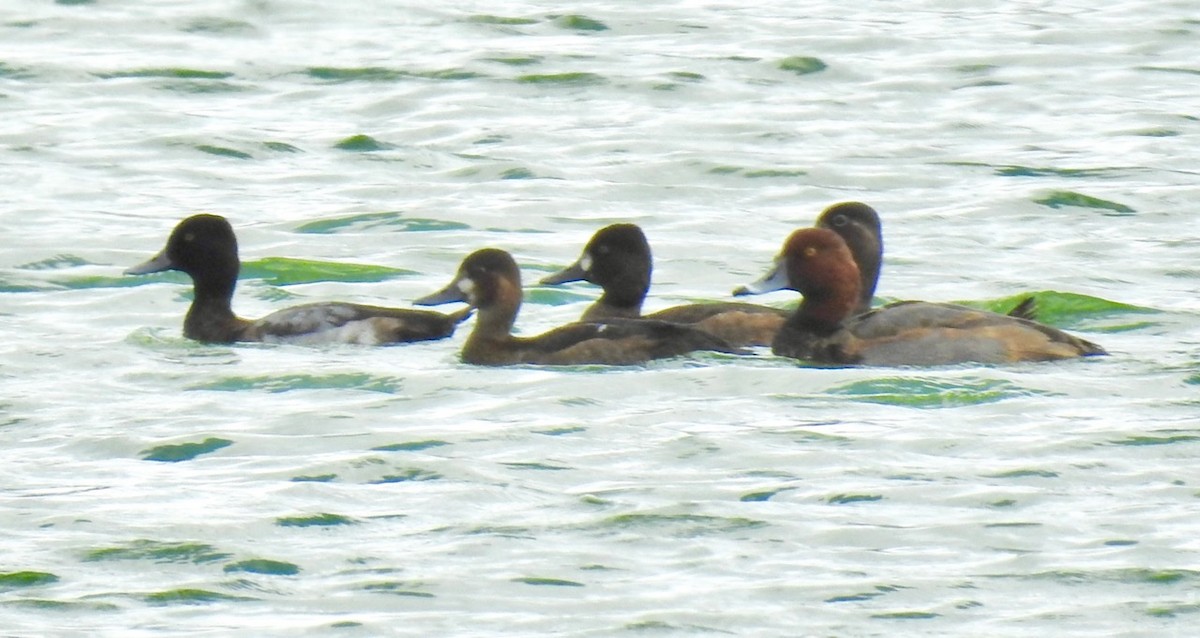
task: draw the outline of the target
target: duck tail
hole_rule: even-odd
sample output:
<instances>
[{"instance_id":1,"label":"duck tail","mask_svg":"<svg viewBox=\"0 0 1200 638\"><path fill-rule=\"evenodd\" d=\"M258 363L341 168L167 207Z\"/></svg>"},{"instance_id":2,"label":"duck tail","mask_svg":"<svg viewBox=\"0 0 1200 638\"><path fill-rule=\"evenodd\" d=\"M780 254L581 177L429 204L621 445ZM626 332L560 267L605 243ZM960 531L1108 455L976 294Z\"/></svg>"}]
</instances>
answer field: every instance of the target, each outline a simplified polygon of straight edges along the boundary
<instances>
[{"instance_id":1,"label":"duck tail","mask_svg":"<svg viewBox=\"0 0 1200 638\"><path fill-rule=\"evenodd\" d=\"M1038 307L1036 297L1030 296L1022 300L1011 310L1007 314L1012 317L1033 321L1037 320Z\"/></svg>"}]
</instances>

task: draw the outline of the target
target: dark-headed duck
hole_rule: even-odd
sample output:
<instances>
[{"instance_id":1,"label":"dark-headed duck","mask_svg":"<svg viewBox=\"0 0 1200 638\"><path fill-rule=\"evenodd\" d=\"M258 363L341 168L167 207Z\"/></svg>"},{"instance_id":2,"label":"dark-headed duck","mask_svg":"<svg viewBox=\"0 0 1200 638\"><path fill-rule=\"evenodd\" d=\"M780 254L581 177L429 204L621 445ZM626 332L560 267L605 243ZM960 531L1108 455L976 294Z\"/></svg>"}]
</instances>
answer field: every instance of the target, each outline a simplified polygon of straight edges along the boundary
<instances>
[{"instance_id":1,"label":"dark-headed duck","mask_svg":"<svg viewBox=\"0 0 1200 638\"><path fill-rule=\"evenodd\" d=\"M846 243L860 272L860 295L855 315L870 310L881 270L883 255L883 243L881 221L877 212L869 205L854 201L835 204L828 207L817 218L815 226L835 231ZM1007 314L1011 316L1028 319L1036 319L1036 298L1028 297L1023 300Z\"/></svg>"},{"instance_id":2,"label":"dark-headed duck","mask_svg":"<svg viewBox=\"0 0 1200 638\"><path fill-rule=\"evenodd\" d=\"M568 324L537 336L525 338L512 336L511 332L522 301L522 291L519 268L509 253L498 249L481 249L465 258L452 282L442 290L414 301L417 305L436 305L453 302L465 302L477 310L476 323L462 350L462 360L467 363L484 365L541 364L561 365L588 364L626 365L675 356L699 350L738 352L727 343L707 333L682 325L665 322L619 319Z\"/></svg>"},{"instance_id":3,"label":"dark-headed duck","mask_svg":"<svg viewBox=\"0 0 1200 638\"><path fill-rule=\"evenodd\" d=\"M757 282L734 291L735 295L761 293L788 288L804 295L801 304L779 332L771 347L775 354L823 363L873 365L937 365L967 362L998 363L1051 360L1106 354L1100 346L1031 320L947 304L920 302L898 302L855 316L860 297L861 277L850 250L841 236L827 229L809 228L796 231L789 237L770 272Z\"/></svg>"},{"instance_id":4,"label":"dark-headed duck","mask_svg":"<svg viewBox=\"0 0 1200 638\"><path fill-rule=\"evenodd\" d=\"M816 227L829 229L841 236L849 248L860 274L860 293L859 302L855 310L856 314L870 310L881 269L883 253L883 244L881 222L879 215L872 207L860 202L842 202L828 207L820 214L815 223Z\"/></svg>"},{"instance_id":5,"label":"dark-headed duck","mask_svg":"<svg viewBox=\"0 0 1200 638\"><path fill-rule=\"evenodd\" d=\"M248 342L331 343L351 343L371 345L438 339L450 336L459 322L469 316L469 311L448 315L425 310L391 308L336 302L318 302L283 309L258 320L248 320L236 316L230 307L240 267L236 238L230 223L220 215L200 214L181 221L172 232L164 249L150 260L126 270L124 274L139 275L171 270L183 271L193 279L194 299L184 321L184 336L201 342L218 343Z\"/></svg>"},{"instance_id":6,"label":"dark-headed duck","mask_svg":"<svg viewBox=\"0 0 1200 638\"><path fill-rule=\"evenodd\" d=\"M785 310L747 303L712 302L680 305L642 316L642 306L650 285L652 266L651 250L643 230L635 224L619 223L598 230L584 248L581 256L575 263L559 272L542 279L540 283L550 285L583 280L599 286L604 290L602 296L584 312L580 320L588 321L618 318L639 318L691 325L719 337L734 346L769 345L788 314Z\"/></svg>"}]
</instances>

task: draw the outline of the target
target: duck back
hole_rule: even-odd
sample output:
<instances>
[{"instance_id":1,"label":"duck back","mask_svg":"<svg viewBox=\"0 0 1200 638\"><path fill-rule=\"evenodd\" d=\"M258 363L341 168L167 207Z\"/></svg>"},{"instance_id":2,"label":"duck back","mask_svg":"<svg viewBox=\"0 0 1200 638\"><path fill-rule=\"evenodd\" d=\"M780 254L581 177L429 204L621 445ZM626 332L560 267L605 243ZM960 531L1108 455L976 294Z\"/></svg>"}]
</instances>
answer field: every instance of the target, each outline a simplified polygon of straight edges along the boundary
<instances>
[{"instance_id":1,"label":"duck back","mask_svg":"<svg viewBox=\"0 0 1200 638\"><path fill-rule=\"evenodd\" d=\"M780 309L753 304L733 302L716 302L682 305L645 315L647 319L691 325L736 346L769 346L786 319L789 312Z\"/></svg>"},{"instance_id":2,"label":"duck back","mask_svg":"<svg viewBox=\"0 0 1200 638\"><path fill-rule=\"evenodd\" d=\"M868 365L933 365L972 362L999 364L1023 361L1043 361L1106 354L1100 346L1057 329L1034 321L950 304L923 302L899 302L850 318L842 327L850 337L846 352L850 362Z\"/></svg>"},{"instance_id":3,"label":"duck back","mask_svg":"<svg viewBox=\"0 0 1200 638\"><path fill-rule=\"evenodd\" d=\"M441 339L452 335L458 324L470 314L468 310L447 314L420 310L393 308L338 302L327 302L298 305L275 312L247 325L242 340L301 344L339 343L373 345Z\"/></svg>"},{"instance_id":4,"label":"duck back","mask_svg":"<svg viewBox=\"0 0 1200 638\"><path fill-rule=\"evenodd\" d=\"M633 365L656 359L668 358L702 350L740 354L744 353L717 337L689 326L658 321L617 319L603 322L584 322L565 325L534 337L510 337L503 339L471 336L463 349L463 360L468 363L490 365L527 364L560 365Z\"/></svg>"}]
</instances>

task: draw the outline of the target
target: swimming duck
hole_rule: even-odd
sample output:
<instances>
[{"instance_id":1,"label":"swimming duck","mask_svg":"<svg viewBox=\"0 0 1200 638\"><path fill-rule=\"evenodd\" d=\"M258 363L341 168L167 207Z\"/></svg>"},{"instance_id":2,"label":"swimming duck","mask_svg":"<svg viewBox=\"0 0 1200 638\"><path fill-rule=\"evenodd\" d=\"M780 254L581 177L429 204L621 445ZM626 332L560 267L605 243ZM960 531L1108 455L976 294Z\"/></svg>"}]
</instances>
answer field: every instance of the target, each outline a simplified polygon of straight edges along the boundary
<instances>
[{"instance_id":1,"label":"swimming duck","mask_svg":"<svg viewBox=\"0 0 1200 638\"><path fill-rule=\"evenodd\" d=\"M602 228L594 234L575 263L559 272L543 278L539 283L549 285L583 280L600 286L603 290L601 297L585 310L580 320L588 321L618 318L642 318L690 325L719 337L734 346L769 345L788 314L785 310L747 303L713 302L680 305L645 315L641 311L650 283L652 268L651 250L645 235L639 226L629 223L619 223Z\"/></svg>"},{"instance_id":2,"label":"swimming duck","mask_svg":"<svg viewBox=\"0 0 1200 638\"><path fill-rule=\"evenodd\" d=\"M201 214L189 217L180 222L172 232L164 249L150 260L126 270L125 274L138 275L177 269L187 274L193 279L194 299L184 321L184 336L198 341L212 343L253 342L326 343L353 343L370 345L438 339L450 336L457 325L469 315L469 311L448 315L425 310L389 308L338 302L318 302L286 308L256 320L243 319L233 314L231 303L240 266L236 237L228 221L219 215Z\"/></svg>"},{"instance_id":3,"label":"swimming duck","mask_svg":"<svg viewBox=\"0 0 1200 638\"><path fill-rule=\"evenodd\" d=\"M452 282L443 289L414 301L417 305L437 305L453 302L465 302L477 310L476 323L462 350L462 360L467 363L484 365L541 364L561 365L588 364L628 365L703 350L735 353L739 351L712 335L683 325L659 321L617 319L568 324L537 336L525 338L512 336L511 332L522 301L522 291L519 268L509 252L490 248L477 251L464 258Z\"/></svg>"},{"instance_id":4,"label":"swimming duck","mask_svg":"<svg viewBox=\"0 0 1200 638\"><path fill-rule=\"evenodd\" d=\"M817 218L815 226L831 230L840 235L849 248L860 273L860 297L855 314L870 310L881 269L883 252L883 244L881 222L879 215L871 206L860 202L842 202L827 207Z\"/></svg>"},{"instance_id":5,"label":"swimming duck","mask_svg":"<svg viewBox=\"0 0 1200 638\"><path fill-rule=\"evenodd\" d=\"M837 233L821 227L796 230L785 243L773 267L761 280L733 291L735 295L756 294L783 289L796 290L804 296L802 302L777 335L771 347L774 354L824 363L868 365L935 365L967 362L998 363L1051 360L1105 354L1103 347L1034 321L950 304L922 302L897 302L855 316L860 299L861 276L849 247Z\"/></svg>"},{"instance_id":6,"label":"swimming duck","mask_svg":"<svg viewBox=\"0 0 1200 638\"><path fill-rule=\"evenodd\" d=\"M835 231L846 243L860 272L860 298L854 314L870 310L880 274L883 254L883 244L881 222L879 215L872 207L864 203L852 201L838 203L827 207L817 218L815 226ZM1015 317L1036 320L1036 297L1027 297L1018 303L1008 314Z\"/></svg>"}]
</instances>

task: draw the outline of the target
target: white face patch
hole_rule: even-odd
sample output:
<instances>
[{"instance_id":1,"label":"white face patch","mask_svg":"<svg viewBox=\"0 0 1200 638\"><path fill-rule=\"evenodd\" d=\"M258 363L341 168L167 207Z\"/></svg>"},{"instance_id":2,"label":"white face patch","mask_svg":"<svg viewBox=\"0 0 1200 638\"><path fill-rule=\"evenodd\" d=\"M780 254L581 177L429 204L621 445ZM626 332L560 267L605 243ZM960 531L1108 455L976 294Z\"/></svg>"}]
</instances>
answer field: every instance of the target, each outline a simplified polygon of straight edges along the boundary
<instances>
[{"instance_id":1,"label":"white face patch","mask_svg":"<svg viewBox=\"0 0 1200 638\"><path fill-rule=\"evenodd\" d=\"M465 295L470 296L475 288L475 284L471 279L467 278L463 278L458 282L457 286L460 291Z\"/></svg>"},{"instance_id":2,"label":"white face patch","mask_svg":"<svg viewBox=\"0 0 1200 638\"><path fill-rule=\"evenodd\" d=\"M579 265L581 269L585 272L590 272L593 264L593 259L590 253L586 252L581 256L579 261Z\"/></svg>"}]
</instances>

